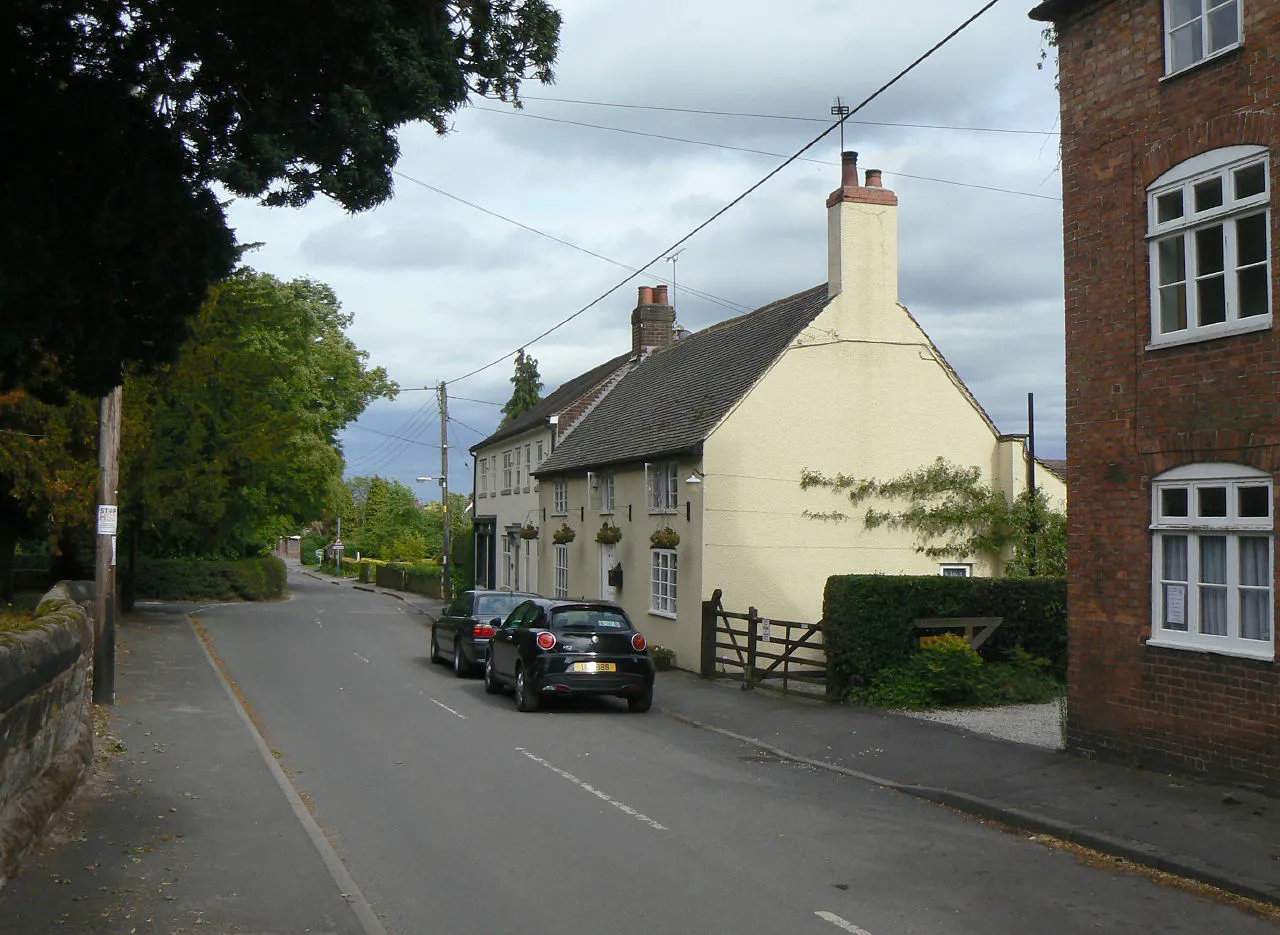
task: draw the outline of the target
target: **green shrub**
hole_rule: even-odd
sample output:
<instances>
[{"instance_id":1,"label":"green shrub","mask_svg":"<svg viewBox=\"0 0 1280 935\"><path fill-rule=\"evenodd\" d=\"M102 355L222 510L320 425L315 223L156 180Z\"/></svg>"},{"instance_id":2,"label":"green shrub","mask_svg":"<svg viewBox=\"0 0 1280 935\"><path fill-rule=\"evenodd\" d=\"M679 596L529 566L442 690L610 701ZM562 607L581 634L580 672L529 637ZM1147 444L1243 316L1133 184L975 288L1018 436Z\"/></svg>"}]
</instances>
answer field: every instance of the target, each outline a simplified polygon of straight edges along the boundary
<instances>
[{"instance_id":1,"label":"green shrub","mask_svg":"<svg viewBox=\"0 0 1280 935\"><path fill-rule=\"evenodd\" d=\"M822 629L828 660L828 686L833 697L848 697L851 692L868 690L880 673L905 665L917 650L919 633L913 622L920 618L973 617L1002 617L1004 622L979 650L988 663L1013 661L1019 648L1030 657L1047 660L1045 673L1058 681L1065 681L1067 662L1066 582L1059 578L953 578L938 576L849 575L829 577L825 590Z\"/></svg>"},{"instance_id":2,"label":"green shrub","mask_svg":"<svg viewBox=\"0 0 1280 935\"><path fill-rule=\"evenodd\" d=\"M135 586L137 598L144 599L178 601L243 599L252 601L276 599L284 595L286 587L286 566L279 558L268 557L230 561L167 559L139 559Z\"/></svg>"},{"instance_id":3,"label":"green shrub","mask_svg":"<svg viewBox=\"0 0 1280 935\"><path fill-rule=\"evenodd\" d=\"M323 549L328 541L322 536L312 533L308 533L302 536L300 547L300 562L305 565L314 565L318 564L315 553L316 549Z\"/></svg>"},{"instance_id":4,"label":"green shrub","mask_svg":"<svg viewBox=\"0 0 1280 935\"><path fill-rule=\"evenodd\" d=\"M965 638L953 633L925 640L906 663L881 671L867 688L855 688L850 693L851 700L882 707L914 709L967 706L973 707L1046 701L1060 695L1063 687L1046 672L1047 662L1018 650L1010 661L987 664Z\"/></svg>"}]
</instances>

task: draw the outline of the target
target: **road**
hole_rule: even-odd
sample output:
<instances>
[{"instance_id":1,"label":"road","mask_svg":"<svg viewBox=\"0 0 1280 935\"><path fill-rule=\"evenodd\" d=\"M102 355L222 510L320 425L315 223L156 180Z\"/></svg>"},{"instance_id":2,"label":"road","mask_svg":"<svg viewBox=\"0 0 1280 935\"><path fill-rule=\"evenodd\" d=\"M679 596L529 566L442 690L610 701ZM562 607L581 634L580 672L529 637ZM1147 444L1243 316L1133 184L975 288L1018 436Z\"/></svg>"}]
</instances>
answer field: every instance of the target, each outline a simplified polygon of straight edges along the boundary
<instances>
[{"instance_id":1,"label":"road","mask_svg":"<svg viewBox=\"0 0 1280 935\"><path fill-rule=\"evenodd\" d=\"M757 932L946 935L1003 933L1274 932L1272 924L1145 878L1093 869L1069 854L851 778L778 760L662 715L660 689L652 713L634 716L616 699L555 705L537 714L519 714L510 696L488 696L479 679L457 680L447 668L429 664L426 618L397 601L291 572L292 599L274 604L218 605L196 617L270 745L388 933L550 933Z\"/></svg>"}]
</instances>

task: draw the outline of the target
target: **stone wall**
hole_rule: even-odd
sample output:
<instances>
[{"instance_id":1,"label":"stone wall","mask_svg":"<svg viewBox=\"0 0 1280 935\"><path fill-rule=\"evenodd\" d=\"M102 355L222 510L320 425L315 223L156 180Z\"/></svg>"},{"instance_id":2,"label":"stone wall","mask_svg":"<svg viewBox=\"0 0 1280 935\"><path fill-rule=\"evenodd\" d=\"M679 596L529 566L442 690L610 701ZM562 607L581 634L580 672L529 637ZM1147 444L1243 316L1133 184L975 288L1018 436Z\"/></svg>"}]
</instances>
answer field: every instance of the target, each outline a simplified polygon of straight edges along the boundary
<instances>
[{"instance_id":1,"label":"stone wall","mask_svg":"<svg viewBox=\"0 0 1280 935\"><path fill-rule=\"evenodd\" d=\"M36 613L42 625L26 631L0 634L0 885L16 875L49 821L85 777L93 756L93 733L89 716L88 691L92 658L91 589L63 581L47 593Z\"/></svg>"}]
</instances>

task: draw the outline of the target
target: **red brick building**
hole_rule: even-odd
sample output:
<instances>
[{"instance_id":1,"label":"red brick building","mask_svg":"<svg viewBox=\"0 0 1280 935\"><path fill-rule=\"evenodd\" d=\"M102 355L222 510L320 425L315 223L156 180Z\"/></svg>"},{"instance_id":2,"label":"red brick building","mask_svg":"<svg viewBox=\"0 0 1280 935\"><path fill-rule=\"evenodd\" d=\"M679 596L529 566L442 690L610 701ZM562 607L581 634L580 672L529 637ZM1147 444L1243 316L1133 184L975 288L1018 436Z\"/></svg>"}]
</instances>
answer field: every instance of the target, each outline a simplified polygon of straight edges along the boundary
<instances>
[{"instance_id":1,"label":"red brick building","mask_svg":"<svg viewBox=\"0 0 1280 935\"><path fill-rule=\"evenodd\" d=\"M1280 179L1280 0L1045 0L1030 15L1056 28L1060 71L1066 303L1067 441L1069 466L1071 655L1067 744L1077 752L1154 767L1203 772L1272 789L1280 788L1280 679L1275 660L1275 491L1280 462L1280 347L1272 321L1277 285L1275 188Z\"/></svg>"}]
</instances>

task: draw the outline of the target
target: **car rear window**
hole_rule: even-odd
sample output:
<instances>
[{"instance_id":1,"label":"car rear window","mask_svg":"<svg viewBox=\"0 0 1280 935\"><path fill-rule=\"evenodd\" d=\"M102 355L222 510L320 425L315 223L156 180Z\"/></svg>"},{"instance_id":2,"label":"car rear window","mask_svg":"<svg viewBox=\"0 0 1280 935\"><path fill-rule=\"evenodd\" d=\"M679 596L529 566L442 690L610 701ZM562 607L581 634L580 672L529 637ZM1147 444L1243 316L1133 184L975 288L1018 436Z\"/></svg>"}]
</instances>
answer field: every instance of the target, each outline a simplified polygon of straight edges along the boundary
<instances>
[{"instance_id":1,"label":"car rear window","mask_svg":"<svg viewBox=\"0 0 1280 935\"><path fill-rule=\"evenodd\" d=\"M494 594L496 595L480 595L477 601L476 617L492 616L506 616L526 599L525 595Z\"/></svg>"},{"instance_id":2,"label":"car rear window","mask_svg":"<svg viewBox=\"0 0 1280 935\"><path fill-rule=\"evenodd\" d=\"M553 611L551 618L551 628L559 630L631 630L630 620L620 611L598 608L571 608Z\"/></svg>"}]
</instances>

